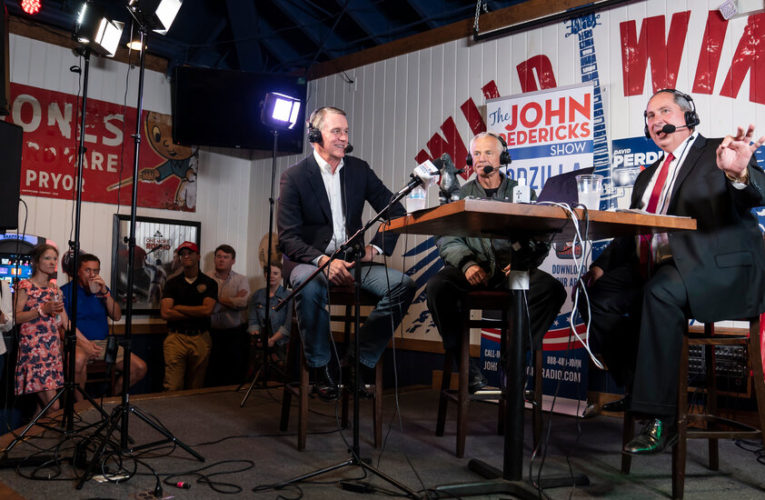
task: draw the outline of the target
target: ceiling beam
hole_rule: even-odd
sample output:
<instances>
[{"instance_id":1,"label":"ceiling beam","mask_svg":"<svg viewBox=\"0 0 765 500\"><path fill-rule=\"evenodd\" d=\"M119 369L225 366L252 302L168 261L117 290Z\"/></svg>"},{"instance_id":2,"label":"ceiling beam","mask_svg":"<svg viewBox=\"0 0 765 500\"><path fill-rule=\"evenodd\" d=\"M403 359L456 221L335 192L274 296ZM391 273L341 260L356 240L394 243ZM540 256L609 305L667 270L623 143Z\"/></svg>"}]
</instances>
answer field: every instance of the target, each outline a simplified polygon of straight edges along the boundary
<instances>
[{"instance_id":1,"label":"ceiling beam","mask_svg":"<svg viewBox=\"0 0 765 500\"><path fill-rule=\"evenodd\" d=\"M258 40L252 37L253 29L259 23L254 0L247 1L239 0L226 0L226 4L229 24L232 32L238 61L240 69L244 71L255 71L260 70L263 66L263 59Z\"/></svg>"},{"instance_id":2,"label":"ceiling beam","mask_svg":"<svg viewBox=\"0 0 765 500\"><path fill-rule=\"evenodd\" d=\"M412 52L464 38L472 38L474 20L472 16L467 19L433 29L429 31L384 44L313 65L309 70L309 79L315 79ZM562 11L593 4L592 0L529 0L518 4L480 15L480 31L488 31L517 24L555 14Z\"/></svg>"},{"instance_id":3,"label":"ceiling beam","mask_svg":"<svg viewBox=\"0 0 765 500\"><path fill-rule=\"evenodd\" d=\"M291 19L318 48L320 52L324 52L330 58L338 57L341 53L337 49L345 46L349 43L339 37L336 32L326 26L323 22L325 15L315 10L312 13L304 9L310 5L306 3L301 4L302 8L298 7L293 0L273 0L274 5Z\"/></svg>"},{"instance_id":4,"label":"ceiling beam","mask_svg":"<svg viewBox=\"0 0 765 500\"><path fill-rule=\"evenodd\" d=\"M377 6L375 2L352 0L335 0L338 6L342 8L345 4L349 4L344 12L367 34L369 40L378 45L387 41L385 38L378 36L383 27L391 26L391 21Z\"/></svg>"}]
</instances>

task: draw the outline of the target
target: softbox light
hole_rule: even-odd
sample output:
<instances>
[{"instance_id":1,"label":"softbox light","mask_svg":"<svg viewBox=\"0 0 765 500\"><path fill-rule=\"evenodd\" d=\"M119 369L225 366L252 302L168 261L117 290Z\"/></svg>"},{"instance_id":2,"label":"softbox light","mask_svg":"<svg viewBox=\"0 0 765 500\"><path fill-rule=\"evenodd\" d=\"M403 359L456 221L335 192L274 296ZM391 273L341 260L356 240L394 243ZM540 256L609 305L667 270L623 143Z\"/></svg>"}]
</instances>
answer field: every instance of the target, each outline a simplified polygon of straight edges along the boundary
<instances>
[{"instance_id":1,"label":"softbox light","mask_svg":"<svg viewBox=\"0 0 765 500\"><path fill-rule=\"evenodd\" d=\"M113 57L117 51L124 27L124 23L111 20L105 16L105 11L103 6L97 5L90 2L83 2L76 21L74 32L74 38L80 43L88 47L95 52L109 57Z\"/></svg>"},{"instance_id":2,"label":"softbox light","mask_svg":"<svg viewBox=\"0 0 765 500\"><path fill-rule=\"evenodd\" d=\"M159 34L163 35L167 33L177 15L183 0L130 0L128 6L129 10L133 16L142 26Z\"/></svg>"},{"instance_id":3,"label":"softbox light","mask_svg":"<svg viewBox=\"0 0 765 500\"><path fill-rule=\"evenodd\" d=\"M266 93L261 112L261 122L265 125L273 129L292 129L297 122L297 120L301 105L301 100L284 94L273 92Z\"/></svg>"}]
</instances>

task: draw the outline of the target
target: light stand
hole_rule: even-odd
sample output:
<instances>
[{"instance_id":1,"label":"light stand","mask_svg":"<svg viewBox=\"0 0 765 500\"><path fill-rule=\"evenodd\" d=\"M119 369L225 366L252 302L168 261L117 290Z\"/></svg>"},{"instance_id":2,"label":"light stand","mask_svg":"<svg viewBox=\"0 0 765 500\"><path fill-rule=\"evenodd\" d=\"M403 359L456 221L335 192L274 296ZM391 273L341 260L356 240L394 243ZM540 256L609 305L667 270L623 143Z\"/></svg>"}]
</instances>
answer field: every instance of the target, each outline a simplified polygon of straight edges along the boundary
<instances>
[{"instance_id":1,"label":"light stand","mask_svg":"<svg viewBox=\"0 0 765 500\"><path fill-rule=\"evenodd\" d=\"M354 271L354 298L355 302L354 313L354 347L355 351L354 360L354 394L353 437L352 446L350 450L351 456L343 462L293 478L273 486L275 490L348 466L355 466L372 473L394 486L410 498L419 498L417 492L380 471L360 458L359 422L360 418L359 398L360 386L360 338L359 333L360 325L361 259L363 255L362 236L372 225L381 220L386 216L390 208L398 202L416 187L422 183L420 179L415 179L403 189L396 194L387 205L336 250L324 264L318 267L314 272L275 307L275 311L282 307L329 265L331 261L348 250L353 248L355 258Z\"/></svg>"},{"instance_id":2,"label":"light stand","mask_svg":"<svg viewBox=\"0 0 765 500\"><path fill-rule=\"evenodd\" d=\"M275 92L268 92L264 99L261 111L261 122L265 125L272 127L273 140L271 179L269 203L269 222L266 267L266 282L264 324L261 330L261 348L263 356L263 362L256 373L240 404L240 408L244 406L255 385L263 374L261 387L266 387L269 375L272 369L271 364L271 350L268 345L268 340L272 334L272 326L270 318L271 309L270 290L272 255L274 208L275 201L274 196L274 188L276 173L276 158L278 150L278 129L292 129L297 122L302 102L299 99Z\"/></svg>"},{"instance_id":3,"label":"light stand","mask_svg":"<svg viewBox=\"0 0 765 500\"><path fill-rule=\"evenodd\" d=\"M125 333L121 342L124 349L123 370L123 383L121 404L113 409L110 418L98 428L91 438L96 439L103 433L99 447L77 485L77 489L81 489L90 475L94 471L112 434L120 423L120 442L119 453L131 454L137 451L169 443L177 445L198 460L203 462L204 458L184 443L179 440L167 429L145 414L138 408L129 403L130 369L132 331L132 306L136 219L139 160L139 153L141 141L141 123L145 61L145 50L141 50L139 72L138 92L136 116L136 128L134 137L134 157L130 219L130 227L128 241L128 267L127 300L125 320ZM129 414L133 414L166 438L153 442L128 448ZM144 47L147 28L138 21L141 46Z\"/></svg>"},{"instance_id":4,"label":"light stand","mask_svg":"<svg viewBox=\"0 0 765 500\"><path fill-rule=\"evenodd\" d=\"M272 131L274 138L272 156L271 185L270 187L269 208L268 250L266 262L266 285L264 319L264 324L261 330L261 349L263 361L254 376L239 406L243 408L246 402L258 381L261 380L262 387L266 387L269 376L272 370L271 363L271 350L268 345L268 340L273 333L270 317L271 308L270 305L270 288L271 276L273 233L274 207L274 187L276 172L276 160L278 145L278 131L275 127Z\"/></svg>"},{"instance_id":5,"label":"light stand","mask_svg":"<svg viewBox=\"0 0 765 500\"><path fill-rule=\"evenodd\" d=\"M62 420L62 429L66 440L73 436L74 392L78 391L99 411L104 419L108 419L109 415L104 410L85 390L75 383L76 330L78 305L78 280L76 270L75 277L72 283L70 328L66 330L64 345L64 355L65 381L64 385L30 422L14 440L3 451L3 457L7 459L7 454L47 412L56 401L63 398L64 402L64 410ZM78 150L74 237L69 243L73 251L73 261L75 270L79 268L79 251L83 172L83 162L86 149L84 144L86 121L86 108L88 91L89 69L91 48L86 46L79 49L84 60L80 131Z\"/></svg>"}]
</instances>

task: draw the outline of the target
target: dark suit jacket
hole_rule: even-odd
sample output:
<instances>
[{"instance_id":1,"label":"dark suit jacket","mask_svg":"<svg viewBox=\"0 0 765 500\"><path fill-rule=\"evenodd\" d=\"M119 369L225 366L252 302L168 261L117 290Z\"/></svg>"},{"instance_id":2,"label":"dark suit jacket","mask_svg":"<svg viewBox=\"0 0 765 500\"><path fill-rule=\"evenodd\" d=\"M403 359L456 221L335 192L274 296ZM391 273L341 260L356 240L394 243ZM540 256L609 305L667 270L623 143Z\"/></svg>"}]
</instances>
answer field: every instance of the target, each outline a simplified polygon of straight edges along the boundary
<instances>
[{"instance_id":1,"label":"dark suit jacket","mask_svg":"<svg viewBox=\"0 0 765 500\"><path fill-rule=\"evenodd\" d=\"M703 322L754 317L765 310L765 246L755 217L750 209L765 204L765 175L752 157L749 166L749 185L743 190L735 189L716 165L716 149L722 140L699 136L692 144L676 180L666 214L693 217L697 222L697 231L669 232L669 241L675 265L686 285L692 317ZM615 239L594 264L601 267L606 271L624 263L637 264L635 237ZM640 208L641 199L654 173L660 167L663 157L641 173L636 180L632 196L631 208Z\"/></svg>"},{"instance_id":2,"label":"dark suit jacket","mask_svg":"<svg viewBox=\"0 0 765 500\"><path fill-rule=\"evenodd\" d=\"M312 153L303 160L287 169L281 176L279 204L277 218L280 249L286 257L284 275L288 279L294 263L308 263L323 254L333 235L333 227L330 205L319 167ZM377 213L388 204L393 196L365 161L351 156L345 156L344 165L340 172L343 199L342 203L346 220L346 232L349 237L362 227L362 212L366 200ZM371 243L381 248L386 255L390 255L394 248L398 236L390 233L375 233ZM406 213L401 203L396 203L389 211L389 218L402 216Z\"/></svg>"}]
</instances>

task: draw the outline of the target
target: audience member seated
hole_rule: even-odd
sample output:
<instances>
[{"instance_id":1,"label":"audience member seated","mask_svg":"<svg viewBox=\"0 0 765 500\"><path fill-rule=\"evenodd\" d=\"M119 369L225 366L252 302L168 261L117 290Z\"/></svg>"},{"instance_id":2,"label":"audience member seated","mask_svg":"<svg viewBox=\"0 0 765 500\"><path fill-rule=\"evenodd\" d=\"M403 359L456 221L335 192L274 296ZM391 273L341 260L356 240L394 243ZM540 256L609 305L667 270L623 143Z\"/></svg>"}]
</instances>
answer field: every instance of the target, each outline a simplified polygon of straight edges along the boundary
<instances>
[{"instance_id":1,"label":"audience member seated","mask_svg":"<svg viewBox=\"0 0 765 500\"><path fill-rule=\"evenodd\" d=\"M121 345L112 353L107 352L109 329L108 320L119 321L121 317L121 308L113 298L110 290L101 276L100 261L97 256L87 253L79 254L79 268L73 280L61 287L67 314L71 317L72 309L72 290L76 285L77 293L77 314L76 318L77 336L75 360L75 381L83 390L87 379L88 364L94 360L107 360L115 364L114 369L121 370L124 357L124 349ZM146 375L147 367L144 361L131 352L130 363L130 385L137 383ZM115 387L111 388L113 393L120 393L122 386L122 375L115 380ZM76 390L75 395L77 400L82 400L82 394ZM118 346L113 340L112 345Z\"/></svg>"},{"instance_id":2,"label":"audience member seated","mask_svg":"<svg viewBox=\"0 0 765 500\"><path fill-rule=\"evenodd\" d=\"M272 264L269 284L268 288L260 289L253 294L250 300L248 309L249 323L248 331L252 338L252 342L262 348L262 336L265 326L265 314L266 292L269 297L270 314L269 318L271 326L267 342L268 350L279 364L284 364L286 357L286 351L291 331L292 315L292 299L278 311L274 311L274 307L284 299L290 292L281 285L283 278L281 264ZM267 275L266 269L263 273Z\"/></svg>"}]
</instances>

